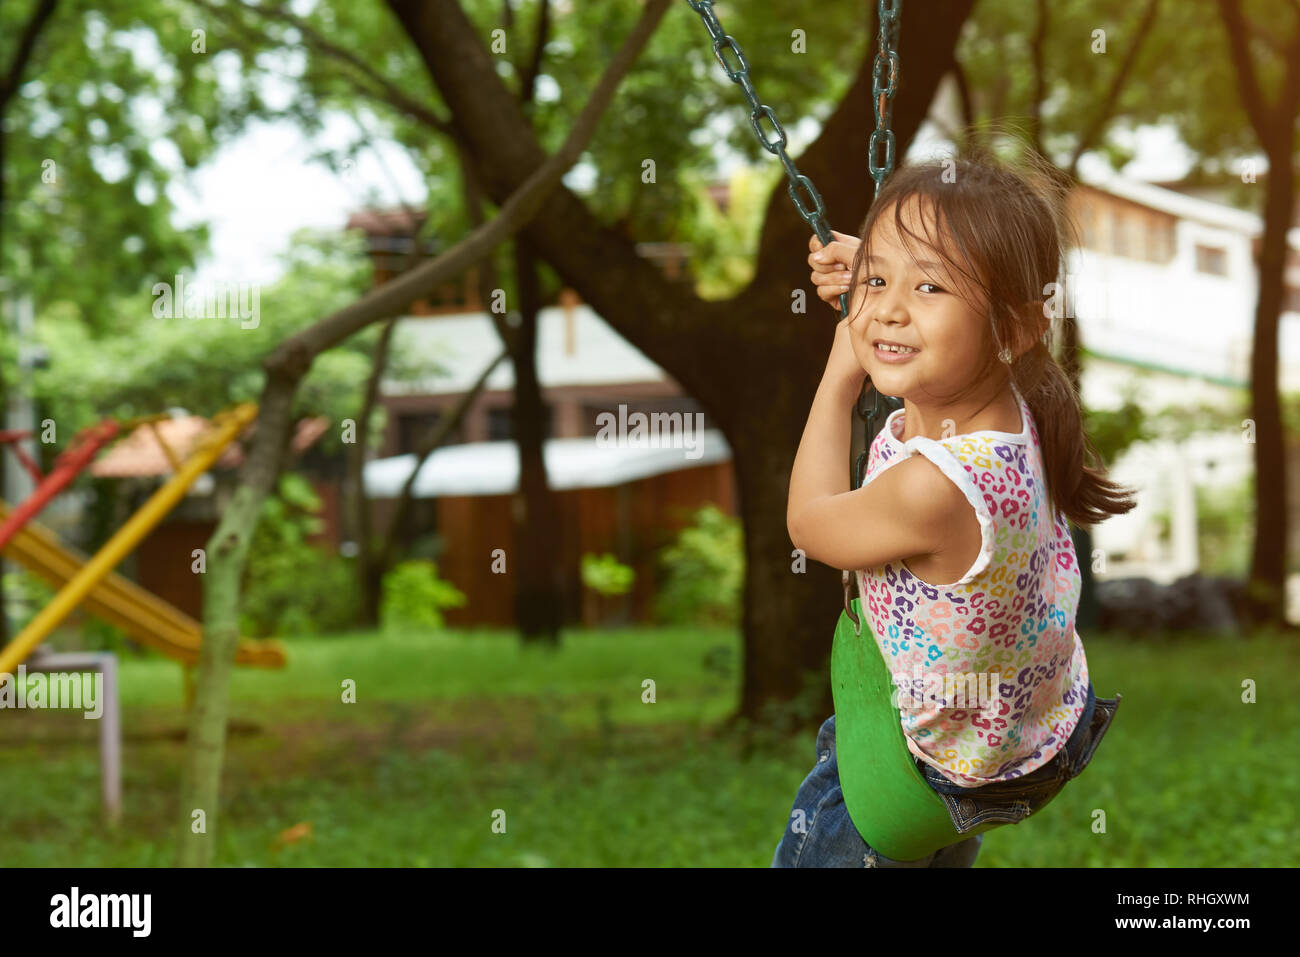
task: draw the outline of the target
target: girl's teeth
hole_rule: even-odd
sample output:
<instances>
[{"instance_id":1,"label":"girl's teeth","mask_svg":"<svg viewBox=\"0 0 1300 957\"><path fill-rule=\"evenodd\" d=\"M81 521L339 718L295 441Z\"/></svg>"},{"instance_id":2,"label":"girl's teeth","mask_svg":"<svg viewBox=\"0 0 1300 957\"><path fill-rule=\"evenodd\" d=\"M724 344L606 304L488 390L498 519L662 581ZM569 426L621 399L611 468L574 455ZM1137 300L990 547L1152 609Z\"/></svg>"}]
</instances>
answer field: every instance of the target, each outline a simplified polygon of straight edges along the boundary
<instances>
[{"instance_id":1,"label":"girl's teeth","mask_svg":"<svg viewBox=\"0 0 1300 957\"><path fill-rule=\"evenodd\" d=\"M903 353L909 353L918 351L914 349L881 344L879 347L883 350L887 351Z\"/></svg>"}]
</instances>

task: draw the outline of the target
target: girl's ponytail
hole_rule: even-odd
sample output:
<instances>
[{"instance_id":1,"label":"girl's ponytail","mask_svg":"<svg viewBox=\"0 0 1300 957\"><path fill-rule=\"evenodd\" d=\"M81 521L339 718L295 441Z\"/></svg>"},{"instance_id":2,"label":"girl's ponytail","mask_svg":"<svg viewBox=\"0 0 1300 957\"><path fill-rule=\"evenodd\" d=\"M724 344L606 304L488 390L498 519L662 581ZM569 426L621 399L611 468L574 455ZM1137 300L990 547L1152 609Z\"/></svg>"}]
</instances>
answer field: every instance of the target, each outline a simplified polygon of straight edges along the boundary
<instances>
[{"instance_id":1,"label":"girl's ponytail","mask_svg":"<svg viewBox=\"0 0 1300 957\"><path fill-rule=\"evenodd\" d=\"M1046 344L1041 341L1013 362L1011 368L1012 379L1030 407L1040 439L1050 498L1055 508L1060 511L1076 526L1090 527L1114 515L1124 514L1136 506L1131 491L1108 478L1104 464L1084 429L1079 397L1066 373L1057 362Z\"/></svg>"}]
</instances>

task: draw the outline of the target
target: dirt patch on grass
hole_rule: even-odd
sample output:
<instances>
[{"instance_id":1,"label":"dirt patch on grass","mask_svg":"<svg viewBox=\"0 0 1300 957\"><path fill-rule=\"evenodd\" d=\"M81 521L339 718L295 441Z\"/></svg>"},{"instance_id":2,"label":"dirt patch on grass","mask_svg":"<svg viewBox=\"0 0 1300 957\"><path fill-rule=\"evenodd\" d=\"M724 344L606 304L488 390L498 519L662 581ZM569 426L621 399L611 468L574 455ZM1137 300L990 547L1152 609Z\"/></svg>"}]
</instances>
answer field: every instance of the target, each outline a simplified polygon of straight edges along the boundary
<instances>
[{"instance_id":1,"label":"dirt patch on grass","mask_svg":"<svg viewBox=\"0 0 1300 957\"><path fill-rule=\"evenodd\" d=\"M0 748L48 744L52 745L85 743L96 744L99 739L101 725L98 720L87 720L78 712L33 711L0 723ZM188 726L174 720L160 719L133 720L123 719L122 740L128 743L143 743L168 740L184 742L188 734ZM256 736L265 730L263 723L233 717L228 723L228 738L235 738Z\"/></svg>"},{"instance_id":2,"label":"dirt patch on grass","mask_svg":"<svg viewBox=\"0 0 1300 957\"><path fill-rule=\"evenodd\" d=\"M678 751L686 737L710 738L707 728L697 732L685 726L620 725L604 730L575 727L561 716L562 709L574 714L585 710L585 702L569 698L564 701L496 697L429 702L380 702L365 705L285 706L254 708L230 721L226 752L227 774L236 781L264 777L347 778L398 753L416 756L435 750L454 754L486 769L532 762L557 763ZM32 711L18 720L0 724L0 748L83 747L93 752L98 740L99 723L62 713ZM188 731L183 711L168 709L134 711L123 718L123 738L128 746L166 745L163 760L179 759Z\"/></svg>"},{"instance_id":3,"label":"dirt patch on grass","mask_svg":"<svg viewBox=\"0 0 1300 957\"><path fill-rule=\"evenodd\" d=\"M417 755L435 749L476 759L507 753L520 758L530 747L526 728L522 733L512 715L489 708L448 707L448 703L403 703L385 702L368 708L362 720L351 720L347 710L263 724L261 736L240 749L255 764L272 764L283 773L318 773L321 769L336 768L342 773L351 773L358 767L371 764L396 751Z\"/></svg>"}]
</instances>

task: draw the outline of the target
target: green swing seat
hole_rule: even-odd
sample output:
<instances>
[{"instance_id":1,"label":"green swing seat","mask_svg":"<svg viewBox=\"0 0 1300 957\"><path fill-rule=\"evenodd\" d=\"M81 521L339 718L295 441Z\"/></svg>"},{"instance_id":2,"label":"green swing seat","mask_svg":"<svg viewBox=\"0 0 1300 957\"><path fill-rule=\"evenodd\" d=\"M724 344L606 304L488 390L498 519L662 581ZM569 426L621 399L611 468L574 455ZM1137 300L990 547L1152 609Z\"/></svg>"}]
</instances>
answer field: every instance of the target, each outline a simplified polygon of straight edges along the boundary
<instances>
[{"instance_id":1,"label":"green swing seat","mask_svg":"<svg viewBox=\"0 0 1300 957\"><path fill-rule=\"evenodd\" d=\"M892 680L857 597L851 603L862 626L858 635L846 610L841 612L834 637L831 664L832 689L836 715L835 732L839 776L846 809L863 840L878 853L898 861L919 860L935 851L1007 823L992 820L959 834L941 796L928 785L907 745L898 708L894 705Z\"/></svg>"}]
</instances>

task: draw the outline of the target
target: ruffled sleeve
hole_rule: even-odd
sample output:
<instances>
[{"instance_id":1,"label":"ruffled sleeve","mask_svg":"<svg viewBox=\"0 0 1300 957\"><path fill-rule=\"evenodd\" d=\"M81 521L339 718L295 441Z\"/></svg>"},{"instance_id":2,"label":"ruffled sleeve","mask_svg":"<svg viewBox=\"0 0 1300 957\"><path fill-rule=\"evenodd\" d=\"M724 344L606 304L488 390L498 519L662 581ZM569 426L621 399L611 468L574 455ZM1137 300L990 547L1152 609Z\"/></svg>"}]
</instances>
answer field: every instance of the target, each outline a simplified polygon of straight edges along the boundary
<instances>
[{"instance_id":1,"label":"ruffled sleeve","mask_svg":"<svg viewBox=\"0 0 1300 957\"><path fill-rule=\"evenodd\" d=\"M967 584L984 571L991 561L994 550L995 534L994 525L984 498L971 475L951 450L939 442L923 436L916 436L904 443L905 455L910 456L919 452L936 465L962 492L975 511L981 530L981 549L970 569L954 584Z\"/></svg>"}]
</instances>

